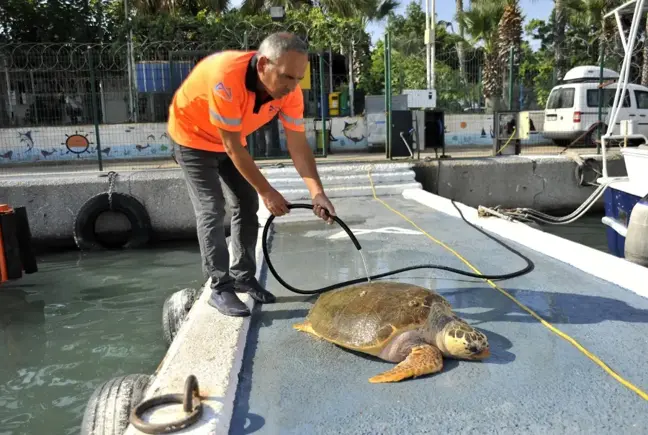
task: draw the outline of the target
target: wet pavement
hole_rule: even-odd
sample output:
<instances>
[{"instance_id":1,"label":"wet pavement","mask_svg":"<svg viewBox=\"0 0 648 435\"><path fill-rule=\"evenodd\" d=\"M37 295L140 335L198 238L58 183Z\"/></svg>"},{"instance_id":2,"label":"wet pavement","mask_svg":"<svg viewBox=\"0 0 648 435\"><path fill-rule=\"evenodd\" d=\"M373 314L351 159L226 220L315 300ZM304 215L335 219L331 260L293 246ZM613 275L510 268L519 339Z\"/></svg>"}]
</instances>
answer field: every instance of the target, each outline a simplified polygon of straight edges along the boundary
<instances>
[{"instance_id":1,"label":"wet pavement","mask_svg":"<svg viewBox=\"0 0 648 435\"><path fill-rule=\"evenodd\" d=\"M470 433L581 434L644 433L648 422L648 402L616 380L574 346L550 330L484 281L443 271L423 269L384 278L433 288L446 297L460 316L487 334L493 356L484 362L446 361L442 373L393 384L370 384L368 378L391 368L393 364L357 354L293 329L292 324L301 321L317 296L305 296L289 292L267 271L266 286L278 296L277 304L258 306L251 323L230 434L379 434ZM566 264L504 240L534 261L536 269L527 275L498 283L502 288L601 359L618 374L644 391L648 391L645 348L648 344L648 299L589 275ZM283 225L278 217L271 240L271 261L282 278L295 287L310 290L365 275L360 255L338 225L329 226L320 221ZM429 262L469 271L465 264L374 199L353 199L335 200L338 215L353 229L363 248L371 274ZM460 220L397 196L382 199L431 234L456 250L484 274L507 273L524 268L525 262ZM292 210L306 215L310 211Z\"/></svg>"}]
</instances>

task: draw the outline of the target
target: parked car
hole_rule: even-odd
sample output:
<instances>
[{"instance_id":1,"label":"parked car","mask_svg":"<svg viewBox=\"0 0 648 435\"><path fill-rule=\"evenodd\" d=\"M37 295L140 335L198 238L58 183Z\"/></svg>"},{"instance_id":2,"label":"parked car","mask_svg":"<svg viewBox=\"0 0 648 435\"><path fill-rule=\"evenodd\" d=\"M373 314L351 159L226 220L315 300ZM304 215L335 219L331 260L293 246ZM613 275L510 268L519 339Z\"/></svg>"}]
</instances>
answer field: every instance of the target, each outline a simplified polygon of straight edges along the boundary
<instances>
[{"instance_id":1,"label":"parked car","mask_svg":"<svg viewBox=\"0 0 648 435\"><path fill-rule=\"evenodd\" d=\"M548 98L545 110L543 136L550 139L559 146L566 146L590 130L598 121L600 66L579 66L568 71L564 78L562 83L553 88ZM635 120L635 132L644 134L648 136L648 87L629 83L626 90L613 134L620 134L620 120ZM603 97L602 118L603 123L602 134L607 130L608 113L613 103L617 87L618 72L604 68L602 92ZM598 129L594 128L578 142L593 147L598 136ZM641 144L642 140L628 141L633 144Z\"/></svg>"}]
</instances>

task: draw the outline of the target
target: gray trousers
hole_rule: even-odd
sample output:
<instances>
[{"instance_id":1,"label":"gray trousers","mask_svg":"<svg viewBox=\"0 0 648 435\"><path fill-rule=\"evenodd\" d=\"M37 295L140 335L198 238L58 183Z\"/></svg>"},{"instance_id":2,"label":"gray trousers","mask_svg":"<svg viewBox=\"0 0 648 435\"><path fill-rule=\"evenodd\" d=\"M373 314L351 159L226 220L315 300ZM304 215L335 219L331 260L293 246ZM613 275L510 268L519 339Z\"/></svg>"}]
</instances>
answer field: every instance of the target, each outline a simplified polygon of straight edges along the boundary
<instances>
[{"instance_id":1,"label":"gray trousers","mask_svg":"<svg viewBox=\"0 0 648 435\"><path fill-rule=\"evenodd\" d=\"M230 289L234 280L247 280L255 277L256 269L256 261L255 254L259 222L257 214L259 205L257 192L240 173L226 153L202 151L174 144L176 160L183 171L196 219L197 233L202 259L202 267L205 279L212 277L212 289ZM226 203L231 212L231 240L233 259L231 266L224 228L225 209Z\"/></svg>"}]
</instances>

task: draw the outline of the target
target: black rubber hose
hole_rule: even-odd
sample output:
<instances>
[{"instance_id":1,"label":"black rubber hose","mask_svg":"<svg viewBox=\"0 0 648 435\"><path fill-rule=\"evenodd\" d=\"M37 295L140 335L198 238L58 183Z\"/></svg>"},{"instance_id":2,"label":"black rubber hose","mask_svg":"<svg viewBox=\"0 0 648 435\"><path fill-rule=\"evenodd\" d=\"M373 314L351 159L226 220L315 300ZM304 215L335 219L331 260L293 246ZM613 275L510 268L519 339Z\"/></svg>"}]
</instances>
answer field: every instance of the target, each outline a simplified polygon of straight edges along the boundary
<instances>
[{"instance_id":1,"label":"black rubber hose","mask_svg":"<svg viewBox=\"0 0 648 435\"><path fill-rule=\"evenodd\" d=\"M452 205L456 208L464 222L513 253L521 258L527 263L526 267L518 271L506 274L492 275L482 275L446 266L430 264L426 264L407 267L370 276L371 280L377 279L401 273L407 271L422 269L436 269L443 270L470 277L494 280L505 280L524 275L530 273L535 267L534 263L527 257L521 253L485 231L468 221L453 200ZM309 295L322 293L350 285L368 281L367 277L350 280L313 290L303 290L295 288L284 281L277 272L271 262L267 246L267 237L270 226L276 216L270 215L264 227L262 238L262 248L267 265L276 280L289 290L295 293ZM352 241L358 251L361 251L361 246L356 237L344 222L338 216L331 216L335 222L339 224L344 230ZM288 209L308 209L312 210L313 206L309 204L289 204Z\"/></svg>"}]
</instances>

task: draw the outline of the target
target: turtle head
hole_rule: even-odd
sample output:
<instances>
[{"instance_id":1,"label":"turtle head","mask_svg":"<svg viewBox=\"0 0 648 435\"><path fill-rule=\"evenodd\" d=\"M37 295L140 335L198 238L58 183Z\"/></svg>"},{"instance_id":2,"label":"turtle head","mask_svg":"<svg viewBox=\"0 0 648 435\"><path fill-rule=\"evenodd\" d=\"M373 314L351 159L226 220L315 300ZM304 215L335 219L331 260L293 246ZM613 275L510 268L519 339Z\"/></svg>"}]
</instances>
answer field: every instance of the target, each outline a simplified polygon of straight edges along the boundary
<instances>
[{"instance_id":1,"label":"turtle head","mask_svg":"<svg viewBox=\"0 0 648 435\"><path fill-rule=\"evenodd\" d=\"M443 329L442 338L443 346L450 357L469 360L482 360L490 357L490 348L486 335L460 320L453 320Z\"/></svg>"}]
</instances>

